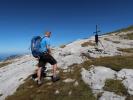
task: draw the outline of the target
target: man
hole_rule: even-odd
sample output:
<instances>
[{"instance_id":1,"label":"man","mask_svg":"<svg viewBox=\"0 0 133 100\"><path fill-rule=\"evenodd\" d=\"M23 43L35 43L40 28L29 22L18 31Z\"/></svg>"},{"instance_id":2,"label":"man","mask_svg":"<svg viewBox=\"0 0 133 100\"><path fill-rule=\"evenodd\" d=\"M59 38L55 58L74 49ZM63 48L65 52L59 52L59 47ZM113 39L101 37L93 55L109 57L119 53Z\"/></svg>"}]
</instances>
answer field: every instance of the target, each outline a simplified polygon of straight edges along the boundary
<instances>
[{"instance_id":1,"label":"man","mask_svg":"<svg viewBox=\"0 0 133 100\"><path fill-rule=\"evenodd\" d=\"M46 63L50 63L52 65L53 69L53 78L52 76L53 81L56 81L57 79L56 73L57 65L57 61L51 56L50 41L51 32L46 32L44 38L42 38L42 40L40 44L41 45L40 50L40 52L42 52L41 56L39 57L38 70L37 71L38 85L42 84L41 79L41 73L42 67L45 67Z\"/></svg>"}]
</instances>

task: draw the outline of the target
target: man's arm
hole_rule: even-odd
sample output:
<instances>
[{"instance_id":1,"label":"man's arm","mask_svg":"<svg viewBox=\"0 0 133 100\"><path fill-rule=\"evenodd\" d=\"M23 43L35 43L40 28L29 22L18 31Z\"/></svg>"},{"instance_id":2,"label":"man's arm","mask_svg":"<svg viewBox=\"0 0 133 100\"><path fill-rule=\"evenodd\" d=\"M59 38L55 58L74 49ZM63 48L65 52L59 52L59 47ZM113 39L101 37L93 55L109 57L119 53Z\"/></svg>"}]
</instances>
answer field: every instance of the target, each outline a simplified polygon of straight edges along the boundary
<instances>
[{"instance_id":1,"label":"man's arm","mask_svg":"<svg viewBox=\"0 0 133 100\"><path fill-rule=\"evenodd\" d=\"M51 54L50 41L50 39L47 39L46 43L46 47L49 54Z\"/></svg>"},{"instance_id":2,"label":"man's arm","mask_svg":"<svg viewBox=\"0 0 133 100\"><path fill-rule=\"evenodd\" d=\"M48 46L46 47L48 51L49 54L51 54L51 50L50 46L46 45Z\"/></svg>"}]
</instances>

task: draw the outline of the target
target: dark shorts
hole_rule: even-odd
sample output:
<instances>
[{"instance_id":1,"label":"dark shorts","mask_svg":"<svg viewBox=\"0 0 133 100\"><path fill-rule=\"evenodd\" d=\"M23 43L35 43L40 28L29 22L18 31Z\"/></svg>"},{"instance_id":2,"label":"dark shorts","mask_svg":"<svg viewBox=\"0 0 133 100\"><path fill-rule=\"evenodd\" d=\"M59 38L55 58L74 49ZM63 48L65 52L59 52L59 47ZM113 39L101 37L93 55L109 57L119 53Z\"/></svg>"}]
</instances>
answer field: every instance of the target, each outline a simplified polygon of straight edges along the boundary
<instances>
[{"instance_id":1,"label":"dark shorts","mask_svg":"<svg viewBox=\"0 0 133 100\"><path fill-rule=\"evenodd\" d=\"M50 63L52 65L56 64L57 62L51 55L47 53L43 53L40 57L38 65L38 67L45 67L46 63Z\"/></svg>"}]
</instances>

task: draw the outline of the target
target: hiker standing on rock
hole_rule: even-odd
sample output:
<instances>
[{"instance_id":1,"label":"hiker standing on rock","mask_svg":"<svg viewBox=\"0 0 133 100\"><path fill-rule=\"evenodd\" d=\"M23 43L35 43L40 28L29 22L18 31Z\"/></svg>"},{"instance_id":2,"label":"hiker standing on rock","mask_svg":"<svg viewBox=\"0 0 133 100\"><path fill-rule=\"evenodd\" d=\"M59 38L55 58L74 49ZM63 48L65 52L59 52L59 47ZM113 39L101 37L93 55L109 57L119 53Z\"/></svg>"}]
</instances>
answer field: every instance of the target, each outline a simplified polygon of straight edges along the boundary
<instances>
[{"instance_id":1,"label":"hiker standing on rock","mask_svg":"<svg viewBox=\"0 0 133 100\"><path fill-rule=\"evenodd\" d=\"M38 82L37 80L38 85L42 84L41 77L41 72L43 67L45 67L46 63L50 63L52 65L53 69L53 73L52 80L54 81L58 80L57 76L56 76L57 62L52 56L51 54L50 41L51 32L46 32L44 37L42 39L40 43L40 49L41 55L40 55L38 60L39 60L37 72L37 76Z\"/></svg>"}]
</instances>

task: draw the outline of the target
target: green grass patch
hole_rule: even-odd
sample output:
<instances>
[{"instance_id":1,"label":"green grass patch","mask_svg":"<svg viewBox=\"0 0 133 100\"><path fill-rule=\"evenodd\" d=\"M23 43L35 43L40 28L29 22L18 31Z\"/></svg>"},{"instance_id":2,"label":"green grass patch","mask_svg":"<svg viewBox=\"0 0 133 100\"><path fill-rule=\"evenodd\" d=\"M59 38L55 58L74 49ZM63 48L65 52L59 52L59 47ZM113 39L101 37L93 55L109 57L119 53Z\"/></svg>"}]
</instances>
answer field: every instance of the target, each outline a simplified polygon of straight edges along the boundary
<instances>
[{"instance_id":1,"label":"green grass patch","mask_svg":"<svg viewBox=\"0 0 133 100\"><path fill-rule=\"evenodd\" d=\"M126 28L123 28L116 31L117 32L124 32L133 31L133 25L130 26Z\"/></svg>"},{"instance_id":2,"label":"green grass patch","mask_svg":"<svg viewBox=\"0 0 133 100\"><path fill-rule=\"evenodd\" d=\"M81 64L84 66L84 67L88 69L89 66L92 65L99 66L103 66L108 67L116 71L118 71L122 69L122 68L126 68L133 69L133 56L115 56L113 57L105 57L97 58L92 60L88 60Z\"/></svg>"},{"instance_id":3,"label":"green grass patch","mask_svg":"<svg viewBox=\"0 0 133 100\"><path fill-rule=\"evenodd\" d=\"M133 33L129 33L131 34L121 35L120 36L121 38L126 39L133 40Z\"/></svg>"},{"instance_id":4,"label":"green grass patch","mask_svg":"<svg viewBox=\"0 0 133 100\"><path fill-rule=\"evenodd\" d=\"M4 62L0 63L0 68L8 65L12 63L10 62Z\"/></svg>"},{"instance_id":5,"label":"green grass patch","mask_svg":"<svg viewBox=\"0 0 133 100\"><path fill-rule=\"evenodd\" d=\"M117 80L109 79L107 81L106 79L105 85L103 89L107 91L113 92L118 95L122 95L123 96L128 95L127 90L124 85L123 85L121 80Z\"/></svg>"},{"instance_id":6,"label":"green grass patch","mask_svg":"<svg viewBox=\"0 0 133 100\"><path fill-rule=\"evenodd\" d=\"M48 85L46 84L52 81L48 80L45 80L43 86L42 84L39 88L30 78L27 79L25 83L21 85L13 95L7 97L6 100L96 100L96 99L93 94L91 90L88 85L87 85L82 81L80 72L81 70L81 66L75 64L69 68L71 68L71 70L75 70L72 72L72 71L64 73L62 69L60 69L60 73L59 74L61 78L61 80L51 84L52 85ZM67 78L71 78L76 80L77 82L78 80L79 85L75 87L74 84L74 82L70 83L64 83L63 80ZM56 89L57 90L59 91L59 94L55 94ZM71 95L69 95L69 93L71 90Z\"/></svg>"},{"instance_id":7,"label":"green grass patch","mask_svg":"<svg viewBox=\"0 0 133 100\"><path fill-rule=\"evenodd\" d=\"M81 44L82 47L93 46L95 46L95 43L94 43L90 41L91 42L85 42Z\"/></svg>"},{"instance_id":8,"label":"green grass patch","mask_svg":"<svg viewBox=\"0 0 133 100\"><path fill-rule=\"evenodd\" d=\"M114 43L119 44L121 42L119 41L111 41Z\"/></svg>"},{"instance_id":9,"label":"green grass patch","mask_svg":"<svg viewBox=\"0 0 133 100\"><path fill-rule=\"evenodd\" d=\"M119 41L113 41L108 38L104 38L104 40L108 41L112 41L114 43L119 44L121 42Z\"/></svg>"},{"instance_id":10,"label":"green grass patch","mask_svg":"<svg viewBox=\"0 0 133 100\"><path fill-rule=\"evenodd\" d=\"M122 52L131 53L133 53L133 48L123 48L125 49L122 48L117 49Z\"/></svg>"},{"instance_id":11,"label":"green grass patch","mask_svg":"<svg viewBox=\"0 0 133 100\"><path fill-rule=\"evenodd\" d=\"M104 40L108 41L112 41L108 38L104 38Z\"/></svg>"},{"instance_id":12,"label":"green grass patch","mask_svg":"<svg viewBox=\"0 0 133 100\"><path fill-rule=\"evenodd\" d=\"M126 100L133 100L133 94L132 96L130 95L129 94L126 98Z\"/></svg>"},{"instance_id":13,"label":"green grass patch","mask_svg":"<svg viewBox=\"0 0 133 100\"><path fill-rule=\"evenodd\" d=\"M133 40L133 33L129 34L127 34L127 38L131 40Z\"/></svg>"},{"instance_id":14,"label":"green grass patch","mask_svg":"<svg viewBox=\"0 0 133 100\"><path fill-rule=\"evenodd\" d=\"M124 32L133 31L133 25L130 26L126 28L122 28L112 32L106 33L108 34L117 33L115 32L119 33L117 35L121 33L122 32Z\"/></svg>"},{"instance_id":15,"label":"green grass patch","mask_svg":"<svg viewBox=\"0 0 133 100\"><path fill-rule=\"evenodd\" d=\"M60 48L65 48L67 46L65 45L61 45Z\"/></svg>"}]
</instances>

